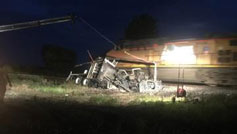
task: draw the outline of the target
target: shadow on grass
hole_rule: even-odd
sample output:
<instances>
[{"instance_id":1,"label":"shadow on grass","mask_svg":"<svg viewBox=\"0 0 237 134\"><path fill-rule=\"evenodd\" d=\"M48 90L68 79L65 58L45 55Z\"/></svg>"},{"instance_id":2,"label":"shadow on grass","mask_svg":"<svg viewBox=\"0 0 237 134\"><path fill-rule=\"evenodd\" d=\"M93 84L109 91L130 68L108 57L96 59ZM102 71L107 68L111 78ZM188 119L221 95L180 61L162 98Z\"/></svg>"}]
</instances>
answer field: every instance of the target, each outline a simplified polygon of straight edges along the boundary
<instances>
[{"instance_id":1,"label":"shadow on grass","mask_svg":"<svg viewBox=\"0 0 237 134\"><path fill-rule=\"evenodd\" d=\"M237 108L237 96L228 99L224 96L218 96L205 100L207 101L194 104L192 103L173 103L151 102L145 102L133 103L127 106L113 105L117 101L113 100L102 100L96 97L92 99L86 104L81 104L77 102L69 101L56 101L48 99L38 98L33 98L30 100L18 99L8 100L5 105L0 106L0 134L11 133L20 133L25 134L29 133L40 134L59 134L82 133L127 133L131 134L134 133L138 134L143 133L162 133L167 134L171 133L176 134L203 133L232 133L236 131L235 127ZM114 102L108 103L111 101L116 101Z\"/></svg>"}]
</instances>

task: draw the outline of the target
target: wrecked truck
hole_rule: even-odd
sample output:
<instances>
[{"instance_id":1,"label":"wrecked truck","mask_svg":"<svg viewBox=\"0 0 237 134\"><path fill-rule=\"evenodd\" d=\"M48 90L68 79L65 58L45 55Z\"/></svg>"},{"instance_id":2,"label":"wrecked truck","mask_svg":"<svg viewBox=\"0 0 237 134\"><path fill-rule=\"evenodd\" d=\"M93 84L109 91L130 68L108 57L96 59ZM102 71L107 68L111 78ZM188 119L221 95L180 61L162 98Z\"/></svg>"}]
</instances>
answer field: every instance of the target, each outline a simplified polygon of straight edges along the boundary
<instances>
[{"instance_id":1,"label":"wrecked truck","mask_svg":"<svg viewBox=\"0 0 237 134\"><path fill-rule=\"evenodd\" d=\"M81 68L84 66L88 66L88 68L79 73L75 73L75 71L71 71L69 75L66 80L67 81L73 80L77 84L81 84L81 85L90 87L108 89L112 89L129 92L145 92L143 93L157 92L163 89L162 83L161 81L156 79L156 74L155 74L153 79L146 73L140 68L138 68L128 69L130 70L118 68L116 67L119 61L120 60L113 59L106 57L107 58L98 57L97 59L91 62L82 64L76 66L76 68ZM156 64L154 67L154 72L156 72Z\"/></svg>"}]
</instances>

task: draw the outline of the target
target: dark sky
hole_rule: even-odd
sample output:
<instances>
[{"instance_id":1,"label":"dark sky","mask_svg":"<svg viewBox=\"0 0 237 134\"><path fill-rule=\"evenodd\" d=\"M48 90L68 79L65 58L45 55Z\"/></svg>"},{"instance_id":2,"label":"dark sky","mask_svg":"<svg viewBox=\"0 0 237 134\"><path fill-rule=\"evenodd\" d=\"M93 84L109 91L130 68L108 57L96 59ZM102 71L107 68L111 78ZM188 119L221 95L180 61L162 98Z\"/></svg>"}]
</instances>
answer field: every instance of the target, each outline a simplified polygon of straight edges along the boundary
<instances>
[{"instance_id":1,"label":"dark sky","mask_svg":"<svg viewBox=\"0 0 237 134\"><path fill-rule=\"evenodd\" d=\"M178 37L182 38L199 37L211 33L237 33L237 13L236 9L237 5L237 0L6 0L1 2L0 7L0 12L1 16L0 21L0 25L15 23L48 18L64 16L73 13L83 18L88 22L95 27L102 33L115 42L123 38L124 30L128 23L134 16L147 13L153 16L158 22L158 29L160 37ZM41 47L45 44L54 44L75 50L78 55L78 62L83 62L88 60L86 49L91 51L92 55L97 55L102 54L114 47L107 42L81 22L78 21L74 24L68 23L63 23L16 31L0 33L0 62L7 64L39 65L42 64L41 53Z\"/></svg>"}]
</instances>

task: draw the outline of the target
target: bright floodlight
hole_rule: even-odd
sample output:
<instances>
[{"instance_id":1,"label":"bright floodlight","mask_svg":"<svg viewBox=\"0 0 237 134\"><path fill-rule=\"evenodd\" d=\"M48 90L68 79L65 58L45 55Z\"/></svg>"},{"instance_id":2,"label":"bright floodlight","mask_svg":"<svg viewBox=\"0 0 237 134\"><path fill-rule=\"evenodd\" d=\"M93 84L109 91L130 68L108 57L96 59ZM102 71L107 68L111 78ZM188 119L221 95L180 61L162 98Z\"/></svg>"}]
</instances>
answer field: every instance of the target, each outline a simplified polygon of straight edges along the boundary
<instances>
[{"instance_id":1,"label":"bright floodlight","mask_svg":"<svg viewBox=\"0 0 237 134\"><path fill-rule=\"evenodd\" d=\"M196 57L193 50L193 46L175 46L174 45L166 47L164 51L162 52L161 59L162 61L168 64L195 64L196 62Z\"/></svg>"}]
</instances>

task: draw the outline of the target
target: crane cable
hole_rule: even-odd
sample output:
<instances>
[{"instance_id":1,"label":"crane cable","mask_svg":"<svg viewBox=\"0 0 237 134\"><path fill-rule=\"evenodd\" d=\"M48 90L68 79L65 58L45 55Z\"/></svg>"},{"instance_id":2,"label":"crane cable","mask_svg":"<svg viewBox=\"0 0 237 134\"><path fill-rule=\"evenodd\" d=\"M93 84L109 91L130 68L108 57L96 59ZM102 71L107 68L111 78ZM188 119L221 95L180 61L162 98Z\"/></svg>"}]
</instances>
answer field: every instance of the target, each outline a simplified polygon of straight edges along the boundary
<instances>
[{"instance_id":1,"label":"crane cable","mask_svg":"<svg viewBox=\"0 0 237 134\"><path fill-rule=\"evenodd\" d=\"M95 32L100 35L103 39L112 44L115 48L119 48L119 46L115 43L100 32L94 27L81 17L78 18L84 23ZM151 63L145 60L130 53L126 51L123 51L124 53L134 58L142 61L147 63Z\"/></svg>"},{"instance_id":2,"label":"crane cable","mask_svg":"<svg viewBox=\"0 0 237 134\"><path fill-rule=\"evenodd\" d=\"M108 38L104 35L101 33L94 27L81 17L78 18L84 23L95 32L98 34L104 39L108 42L112 44L115 48L118 48L118 44L117 46L116 43L115 43Z\"/></svg>"}]
</instances>

